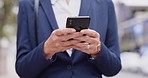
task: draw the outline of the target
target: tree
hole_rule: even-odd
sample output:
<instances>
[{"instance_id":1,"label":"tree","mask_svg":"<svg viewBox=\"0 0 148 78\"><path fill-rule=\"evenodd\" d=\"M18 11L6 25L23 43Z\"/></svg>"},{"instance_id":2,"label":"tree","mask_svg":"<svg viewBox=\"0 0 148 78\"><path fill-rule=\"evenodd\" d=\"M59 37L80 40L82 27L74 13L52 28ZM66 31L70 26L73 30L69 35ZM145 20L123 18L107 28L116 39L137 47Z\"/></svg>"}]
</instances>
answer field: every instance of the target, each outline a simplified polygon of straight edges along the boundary
<instances>
[{"instance_id":1,"label":"tree","mask_svg":"<svg viewBox=\"0 0 148 78\"><path fill-rule=\"evenodd\" d=\"M11 5L11 4L10 0L3 0L4 5L2 9L1 8L0 17L0 38L2 38L3 34L3 28L6 23L7 20L9 15L10 15Z\"/></svg>"},{"instance_id":2,"label":"tree","mask_svg":"<svg viewBox=\"0 0 148 78\"><path fill-rule=\"evenodd\" d=\"M5 0L1 1L5 4L3 6L0 10L0 42L3 36L3 28L6 23L7 20L9 16L11 11L11 5L12 7L11 2L10 0ZM3 52L1 49L1 44L0 47L0 74L1 74L5 73L6 69L5 70L6 64L6 52Z\"/></svg>"}]
</instances>

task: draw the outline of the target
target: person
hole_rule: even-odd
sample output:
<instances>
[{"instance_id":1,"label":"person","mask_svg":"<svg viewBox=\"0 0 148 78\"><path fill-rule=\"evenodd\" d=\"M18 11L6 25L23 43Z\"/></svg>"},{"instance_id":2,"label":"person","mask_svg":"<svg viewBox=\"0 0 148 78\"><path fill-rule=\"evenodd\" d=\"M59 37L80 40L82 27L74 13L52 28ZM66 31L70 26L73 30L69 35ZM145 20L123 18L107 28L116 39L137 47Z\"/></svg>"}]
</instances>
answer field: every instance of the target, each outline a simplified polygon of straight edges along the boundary
<instances>
[{"instance_id":1,"label":"person","mask_svg":"<svg viewBox=\"0 0 148 78\"><path fill-rule=\"evenodd\" d=\"M40 0L39 5L39 9L37 21L37 37L38 43L36 43L34 23L34 0L19 0L18 26L17 37L17 50L16 67L16 71L20 78L102 78L102 75L109 76L114 76L121 70L120 51L118 41L118 37L116 19L113 2L110 0ZM66 21L67 17L71 17L72 16L88 16L91 18L90 25L88 29L84 29L78 32L73 28L66 28Z\"/></svg>"}]
</instances>

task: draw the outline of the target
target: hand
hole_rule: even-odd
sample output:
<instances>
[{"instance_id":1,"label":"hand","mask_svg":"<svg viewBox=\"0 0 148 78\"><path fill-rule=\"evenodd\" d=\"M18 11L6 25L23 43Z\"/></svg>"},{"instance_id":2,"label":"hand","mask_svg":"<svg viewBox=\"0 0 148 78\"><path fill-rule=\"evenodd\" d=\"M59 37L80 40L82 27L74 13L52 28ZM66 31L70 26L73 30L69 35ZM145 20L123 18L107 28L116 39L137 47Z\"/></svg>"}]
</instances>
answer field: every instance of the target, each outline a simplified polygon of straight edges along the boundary
<instances>
[{"instance_id":1,"label":"hand","mask_svg":"<svg viewBox=\"0 0 148 78\"><path fill-rule=\"evenodd\" d=\"M76 32L76 30L71 28L65 28L63 29L58 29L53 31L49 38L45 41L44 46L44 52L47 59L52 57L55 53L64 51L73 47L74 43L75 44L79 42L76 40L69 40L72 39L76 38L80 36L79 32Z\"/></svg>"},{"instance_id":2,"label":"hand","mask_svg":"<svg viewBox=\"0 0 148 78\"><path fill-rule=\"evenodd\" d=\"M94 57L94 59L99 52L101 47L100 34L97 32L93 30L89 29L85 29L79 32L82 34L85 34L85 36L83 36L76 38L74 38L80 42L76 44L75 44L73 48L74 48L83 52L89 54L93 57Z\"/></svg>"}]
</instances>

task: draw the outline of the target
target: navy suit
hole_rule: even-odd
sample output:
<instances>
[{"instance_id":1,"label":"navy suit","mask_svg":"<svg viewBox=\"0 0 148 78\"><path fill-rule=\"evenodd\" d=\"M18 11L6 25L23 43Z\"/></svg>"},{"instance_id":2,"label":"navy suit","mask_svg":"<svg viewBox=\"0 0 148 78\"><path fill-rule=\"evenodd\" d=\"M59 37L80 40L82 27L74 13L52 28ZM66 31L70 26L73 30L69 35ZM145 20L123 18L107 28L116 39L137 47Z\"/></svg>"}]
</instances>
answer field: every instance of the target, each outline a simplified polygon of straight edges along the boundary
<instances>
[{"instance_id":1,"label":"navy suit","mask_svg":"<svg viewBox=\"0 0 148 78\"><path fill-rule=\"evenodd\" d=\"M82 52L74 49L71 57L68 56L67 52L60 52L55 54L52 58L53 59L46 60L43 50L43 45L46 39L49 37L53 30L58 29L58 26L55 18L50 0L40 0L39 8L38 25L38 46L36 46L35 36L34 21L34 0L19 0L19 6L18 23L17 44L17 51L16 70L17 74L22 78L102 78L102 74L108 76L112 76L116 74L120 71L121 68L120 53L118 42L117 26L113 3L112 2L111 0L82 0L82 2L79 15L82 16L89 16L91 17L91 21L90 26L89 28L95 30L100 33L102 45L100 53L97 56L94 60L91 60L89 55Z\"/></svg>"}]
</instances>

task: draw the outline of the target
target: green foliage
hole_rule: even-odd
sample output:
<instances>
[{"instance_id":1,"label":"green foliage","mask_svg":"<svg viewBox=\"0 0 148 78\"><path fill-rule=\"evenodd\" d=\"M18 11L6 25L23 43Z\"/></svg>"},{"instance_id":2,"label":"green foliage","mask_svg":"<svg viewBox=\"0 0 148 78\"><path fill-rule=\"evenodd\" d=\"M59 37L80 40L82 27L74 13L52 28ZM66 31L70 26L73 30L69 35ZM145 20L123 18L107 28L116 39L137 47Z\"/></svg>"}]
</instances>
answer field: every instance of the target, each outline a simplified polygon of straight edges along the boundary
<instances>
[{"instance_id":1,"label":"green foliage","mask_svg":"<svg viewBox=\"0 0 148 78\"><path fill-rule=\"evenodd\" d=\"M8 39L9 34L14 33L16 32L13 32L9 33L4 30L4 26L9 26L7 25L12 26L14 26L15 30L16 28L16 15L12 13L12 7L16 6L17 4L17 0L3 0L1 1L5 4L4 5L1 9L0 7L0 38L5 37L7 37Z\"/></svg>"}]
</instances>

